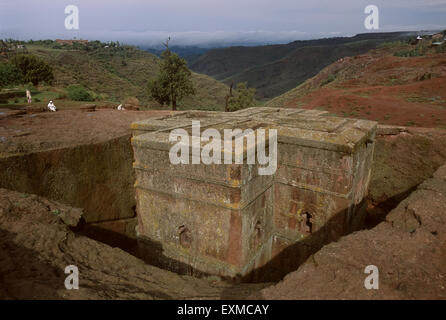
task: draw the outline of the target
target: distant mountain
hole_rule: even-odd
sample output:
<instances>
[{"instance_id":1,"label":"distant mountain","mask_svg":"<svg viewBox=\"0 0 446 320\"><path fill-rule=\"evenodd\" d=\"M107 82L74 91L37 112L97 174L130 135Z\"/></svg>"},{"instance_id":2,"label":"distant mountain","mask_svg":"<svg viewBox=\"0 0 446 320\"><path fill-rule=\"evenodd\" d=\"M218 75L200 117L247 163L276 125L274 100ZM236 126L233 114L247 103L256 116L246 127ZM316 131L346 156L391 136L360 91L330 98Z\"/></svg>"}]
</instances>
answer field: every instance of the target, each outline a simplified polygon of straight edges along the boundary
<instances>
[{"instance_id":1,"label":"distant mountain","mask_svg":"<svg viewBox=\"0 0 446 320\"><path fill-rule=\"evenodd\" d=\"M312 40L296 41L282 45L250 46L241 46L208 50L194 60L190 61L190 67L193 71L211 76L228 84L242 82L247 82L250 87L257 88L257 99L267 100L279 95L297 86L307 79L312 77L325 67L343 57L359 55L377 47L380 43L403 39L419 34L419 32L393 32L391 33L371 33L359 34L353 37L341 37Z\"/></svg>"},{"instance_id":2,"label":"distant mountain","mask_svg":"<svg viewBox=\"0 0 446 320\"><path fill-rule=\"evenodd\" d=\"M206 48L194 46L168 46L171 51L176 53L181 57L185 59L190 63L191 61L195 61L197 59L212 48ZM159 57L164 50L164 48L156 48L146 47L148 48L141 47L141 49L142 49L153 54Z\"/></svg>"}]
</instances>

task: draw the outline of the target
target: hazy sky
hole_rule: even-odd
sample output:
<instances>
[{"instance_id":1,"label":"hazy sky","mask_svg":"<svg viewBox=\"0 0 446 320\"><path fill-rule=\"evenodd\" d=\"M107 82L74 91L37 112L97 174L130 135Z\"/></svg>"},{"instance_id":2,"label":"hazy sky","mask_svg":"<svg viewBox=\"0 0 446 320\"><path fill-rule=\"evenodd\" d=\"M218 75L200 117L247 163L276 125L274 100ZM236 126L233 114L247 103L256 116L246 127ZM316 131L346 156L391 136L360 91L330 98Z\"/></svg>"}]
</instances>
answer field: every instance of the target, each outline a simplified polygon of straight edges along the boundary
<instances>
[{"instance_id":1,"label":"hazy sky","mask_svg":"<svg viewBox=\"0 0 446 320\"><path fill-rule=\"evenodd\" d=\"M369 31L363 26L366 15L363 11L367 5L375 5L379 8L380 18L380 31L392 31L446 29L446 0L312 0L308 1L288 0L106 0L0 0L0 38L38 39L51 38L81 38L85 39L116 40L134 44L160 44L168 35L172 37L172 44L185 45L196 45L214 43L254 42L273 43L289 42L294 40L343 35L352 35ZM66 30L64 23L66 16L64 10L67 5L76 5L79 9L79 30Z\"/></svg>"}]
</instances>

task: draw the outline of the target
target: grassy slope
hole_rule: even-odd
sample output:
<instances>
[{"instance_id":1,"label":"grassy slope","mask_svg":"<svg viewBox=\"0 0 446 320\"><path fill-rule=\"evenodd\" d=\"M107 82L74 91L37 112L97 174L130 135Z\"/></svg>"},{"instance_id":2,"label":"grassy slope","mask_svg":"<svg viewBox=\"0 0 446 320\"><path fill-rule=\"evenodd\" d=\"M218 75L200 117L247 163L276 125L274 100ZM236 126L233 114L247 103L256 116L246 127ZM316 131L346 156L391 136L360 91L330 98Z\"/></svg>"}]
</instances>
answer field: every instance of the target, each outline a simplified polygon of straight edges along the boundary
<instances>
[{"instance_id":1,"label":"grassy slope","mask_svg":"<svg viewBox=\"0 0 446 320\"><path fill-rule=\"evenodd\" d=\"M97 94L101 94L104 99L119 102L128 97L134 96L143 102L147 102L146 86L147 80L157 74L159 59L153 55L144 51L136 50L130 50L126 52L125 57L111 53L106 49L102 49L92 52L74 50L54 49L32 45L27 45L29 53L42 57L54 67L55 81L53 85L57 88L65 88L71 84L80 84ZM224 98L228 90L226 85L207 76L193 73L193 81L197 90L197 94L184 100L180 105L183 109L199 109L222 110L224 106Z\"/></svg>"},{"instance_id":2,"label":"grassy slope","mask_svg":"<svg viewBox=\"0 0 446 320\"><path fill-rule=\"evenodd\" d=\"M364 42L360 42L336 46L323 46L307 47L296 49L284 58L265 65L253 68L248 70L242 74L238 74L223 81L227 82L232 81L236 83L246 81L257 89L259 99L272 98L295 87L296 85L317 74L320 69L342 57L350 56L360 54L366 52L375 47L375 42Z\"/></svg>"},{"instance_id":3,"label":"grassy slope","mask_svg":"<svg viewBox=\"0 0 446 320\"><path fill-rule=\"evenodd\" d=\"M236 83L247 81L249 86L257 89L257 99L270 99L283 93L293 88L316 74L323 68L340 58L364 53L377 46L380 42L401 37L401 33L375 33L371 34L363 34L348 38L334 38L303 41L296 41L289 44L251 47L234 47L210 50L191 64L191 70L209 75L228 84L232 82Z\"/></svg>"},{"instance_id":4,"label":"grassy slope","mask_svg":"<svg viewBox=\"0 0 446 320\"><path fill-rule=\"evenodd\" d=\"M362 55L340 60L330 65L313 77L291 90L265 103L266 107L294 107L326 110L336 115L375 120L383 124L446 128L446 68L446 53L437 53L436 48L429 48L429 43L425 44L428 49L427 55L415 57L399 57L394 55L395 52L413 50L417 47L401 43L393 43Z\"/></svg>"}]
</instances>

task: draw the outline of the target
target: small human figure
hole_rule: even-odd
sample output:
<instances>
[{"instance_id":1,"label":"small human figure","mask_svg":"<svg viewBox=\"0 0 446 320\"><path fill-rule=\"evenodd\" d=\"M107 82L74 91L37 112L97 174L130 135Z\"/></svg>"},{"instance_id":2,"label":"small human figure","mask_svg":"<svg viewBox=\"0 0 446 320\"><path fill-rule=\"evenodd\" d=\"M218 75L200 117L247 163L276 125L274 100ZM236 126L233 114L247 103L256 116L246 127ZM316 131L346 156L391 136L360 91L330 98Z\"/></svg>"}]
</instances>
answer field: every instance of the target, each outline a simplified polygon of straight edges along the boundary
<instances>
[{"instance_id":1,"label":"small human figure","mask_svg":"<svg viewBox=\"0 0 446 320\"><path fill-rule=\"evenodd\" d=\"M56 112L56 107L53 103L53 101L50 101L48 105L48 109L53 112Z\"/></svg>"},{"instance_id":2,"label":"small human figure","mask_svg":"<svg viewBox=\"0 0 446 320\"><path fill-rule=\"evenodd\" d=\"M32 97L30 92L27 88L26 93L26 95L28 104L31 104L32 102Z\"/></svg>"}]
</instances>

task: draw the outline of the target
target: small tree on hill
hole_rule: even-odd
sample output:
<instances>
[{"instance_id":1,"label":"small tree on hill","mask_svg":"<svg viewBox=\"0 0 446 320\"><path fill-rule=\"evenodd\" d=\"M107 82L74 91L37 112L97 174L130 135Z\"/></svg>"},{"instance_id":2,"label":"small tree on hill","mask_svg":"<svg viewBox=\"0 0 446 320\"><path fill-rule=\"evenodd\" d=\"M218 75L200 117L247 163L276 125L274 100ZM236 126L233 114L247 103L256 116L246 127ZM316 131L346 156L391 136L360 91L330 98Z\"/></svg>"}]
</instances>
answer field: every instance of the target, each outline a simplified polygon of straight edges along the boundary
<instances>
[{"instance_id":1,"label":"small tree on hill","mask_svg":"<svg viewBox=\"0 0 446 320\"><path fill-rule=\"evenodd\" d=\"M167 104L172 106L172 110L176 110L178 102L185 97L191 95L195 95L195 89L191 80L191 71L188 69L186 61L174 53L169 50L168 45L169 40L165 43L166 49L161 56L162 60L160 66L160 70L156 78L149 80L148 85L148 95L161 104Z\"/></svg>"},{"instance_id":2,"label":"small tree on hill","mask_svg":"<svg viewBox=\"0 0 446 320\"><path fill-rule=\"evenodd\" d=\"M17 55L12 58L10 62L16 66L20 71L22 75L24 83L29 83L30 81L33 85L37 85L43 81L48 83L52 82L54 78L51 66L50 66L43 60L34 56L30 55Z\"/></svg>"},{"instance_id":3,"label":"small tree on hill","mask_svg":"<svg viewBox=\"0 0 446 320\"><path fill-rule=\"evenodd\" d=\"M229 90L229 92L225 97L225 112L229 112L230 111L229 108L229 101L233 96L233 82L231 82Z\"/></svg>"},{"instance_id":4,"label":"small tree on hill","mask_svg":"<svg viewBox=\"0 0 446 320\"><path fill-rule=\"evenodd\" d=\"M238 83L235 90L235 94L232 96L232 84L231 87L231 91L230 95L228 99L227 107L227 111L236 111L241 109L248 108L256 106L255 93L255 88L248 88L247 83L243 82L244 83Z\"/></svg>"}]
</instances>

